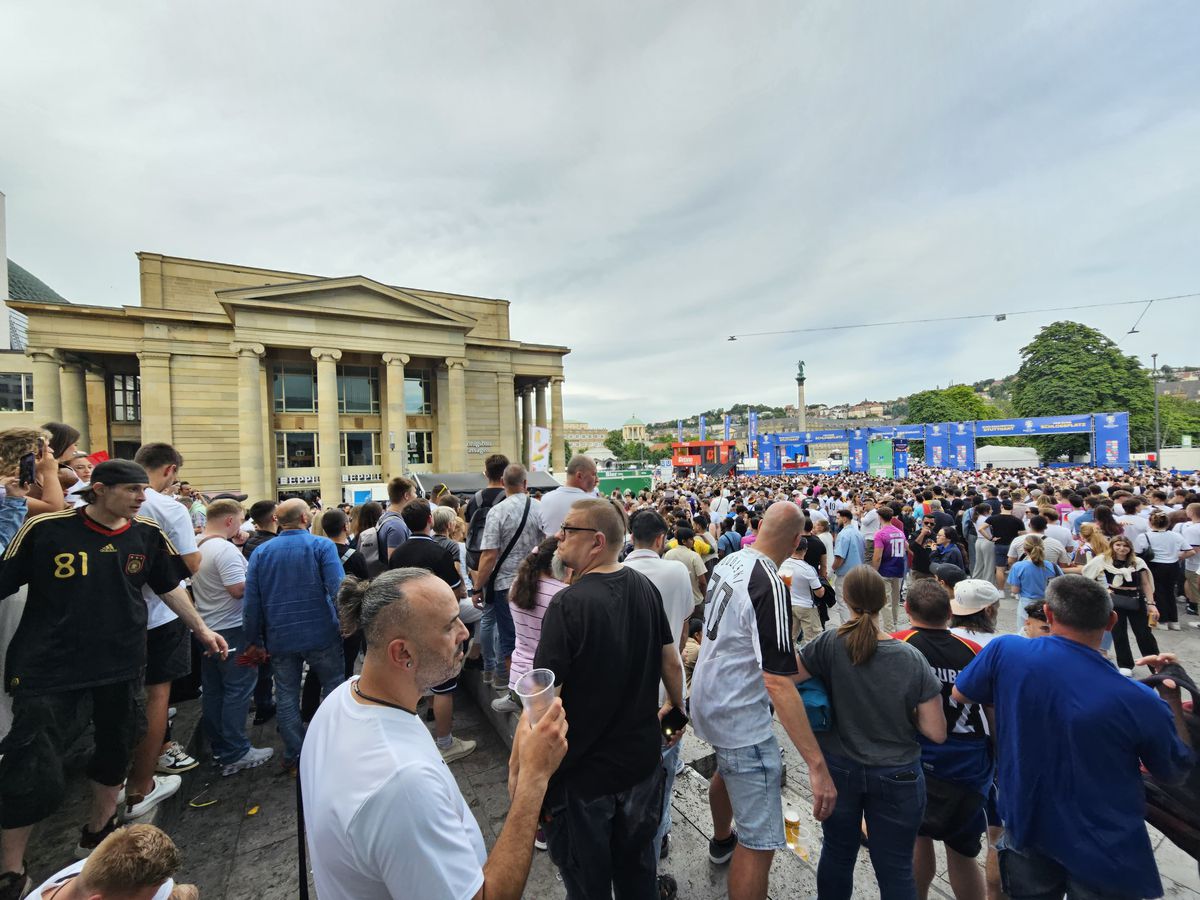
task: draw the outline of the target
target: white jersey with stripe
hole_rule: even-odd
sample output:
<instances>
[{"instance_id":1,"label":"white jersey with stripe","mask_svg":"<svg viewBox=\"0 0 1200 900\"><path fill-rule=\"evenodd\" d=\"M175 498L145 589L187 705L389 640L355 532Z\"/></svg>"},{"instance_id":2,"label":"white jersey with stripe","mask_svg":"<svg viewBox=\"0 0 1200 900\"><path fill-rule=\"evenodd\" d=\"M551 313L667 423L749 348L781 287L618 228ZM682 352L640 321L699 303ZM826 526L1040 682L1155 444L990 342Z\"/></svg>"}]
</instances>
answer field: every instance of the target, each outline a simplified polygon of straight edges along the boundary
<instances>
[{"instance_id":1,"label":"white jersey with stripe","mask_svg":"<svg viewBox=\"0 0 1200 900\"><path fill-rule=\"evenodd\" d=\"M772 734L772 715L762 673L790 676L798 672L796 653L790 637L791 600L773 561L750 547L725 557L714 569L706 592L703 641L693 676L690 709L691 720L697 736L715 746L728 749L758 744Z\"/></svg>"}]
</instances>

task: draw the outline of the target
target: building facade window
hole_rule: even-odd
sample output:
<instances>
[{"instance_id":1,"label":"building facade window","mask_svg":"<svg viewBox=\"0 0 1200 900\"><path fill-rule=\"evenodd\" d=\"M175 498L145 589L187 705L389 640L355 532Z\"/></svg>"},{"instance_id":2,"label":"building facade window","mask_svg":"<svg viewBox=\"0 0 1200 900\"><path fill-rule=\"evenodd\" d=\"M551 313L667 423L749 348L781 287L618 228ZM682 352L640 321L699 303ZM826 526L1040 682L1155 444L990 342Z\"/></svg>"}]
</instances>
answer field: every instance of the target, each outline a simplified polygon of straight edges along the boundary
<instances>
[{"instance_id":1,"label":"building facade window","mask_svg":"<svg viewBox=\"0 0 1200 900\"><path fill-rule=\"evenodd\" d=\"M319 465L317 451L317 434L313 432L276 432L276 464L278 469L312 468Z\"/></svg>"},{"instance_id":2,"label":"building facade window","mask_svg":"<svg viewBox=\"0 0 1200 900\"><path fill-rule=\"evenodd\" d=\"M33 398L32 375L27 373L0 373L0 411L20 412L33 410Z\"/></svg>"},{"instance_id":3,"label":"building facade window","mask_svg":"<svg viewBox=\"0 0 1200 900\"><path fill-rule=\"evenodd\" d=\"M353 466L375 466L381 463L379 450L380 438L379 433L375 432L355 431L355 432L341 432L341 463L342 467Z\"/></svg>"},{"instance_id":4,"label":"building facade window","mask_svg":"<svg viewBox=\"0 0 1200 900\"><path fill-rule=\"evenodd\" d=\"M316 379L315 366L299 364L273 366L273 392L275 412L314 412L316 408Z\"/></svg>"},{"instance_id":5,"label":"building facade window","mask_svg":"<svg viewBox=\"0 0 1200 900\"><path fill-rule=\"evenodd\" d=\"M407 431L407 462L411 465L427 465L433 463L433 439L431 431Z\"/></svg>"},{"instance_id":6,"label":"building facade window","mask_svg":"<svg viewBox=\"0 0 1200 900\"><path fill-rule=\"evenodd\" d=\"M378 371L375 367L365 366L337 366L339 410L342 413L355 413L378 414L380 410L380 399Z\"/></svg>"},{"instance_id":7,"label":"building facade window","mask_svg":"<svg viewBox=\"0 0 1200 900\"><path fill-rule=\"evenodd\" d=\"M110 377L112 413L113 422L140 422L140 375L132 374L115 374Z\"/></svg>"},{"instance_id":8,"label":"building facade window","mask_svg":"<svg viewBox=\"0 0 1200 900\"><path fill-rule=\"evenodd\" d=\"M405 383L405 411L407 415L432 415L432 374L428 369L406 372Z\"/></svg>"}]
</instances>

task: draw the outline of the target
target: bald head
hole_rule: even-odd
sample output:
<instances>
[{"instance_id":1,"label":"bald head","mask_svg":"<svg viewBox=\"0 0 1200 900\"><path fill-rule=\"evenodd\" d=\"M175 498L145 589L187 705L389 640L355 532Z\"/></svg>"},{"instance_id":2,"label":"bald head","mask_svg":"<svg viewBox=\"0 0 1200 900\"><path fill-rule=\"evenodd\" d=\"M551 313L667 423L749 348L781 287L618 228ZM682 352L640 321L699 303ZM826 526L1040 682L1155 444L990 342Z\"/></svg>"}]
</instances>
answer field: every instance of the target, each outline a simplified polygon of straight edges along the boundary
<instances>
[{"instance_id":1,"label":"bald head","mask_svg":"<svg viewBox=\"0 0 1200 900\"><path fill-rule=\"evenodd\" d=\"M280 528L287 529L304 528L304 521L308 514L308 505L302 498L293 498L284 501L277 507L275 513Z\"/></svg>"},{"instance_id":2,"label":"bald head","mask_svg":"<svg viewBox=\"0 0 1200 900\"><path fill-rule=\"evenodd\" d=\"M768 508L762 518L754 548L779 564L790 557L804 531L805 515L797 505L787 502L776 502Z\"/></svg>"}]
</instances>

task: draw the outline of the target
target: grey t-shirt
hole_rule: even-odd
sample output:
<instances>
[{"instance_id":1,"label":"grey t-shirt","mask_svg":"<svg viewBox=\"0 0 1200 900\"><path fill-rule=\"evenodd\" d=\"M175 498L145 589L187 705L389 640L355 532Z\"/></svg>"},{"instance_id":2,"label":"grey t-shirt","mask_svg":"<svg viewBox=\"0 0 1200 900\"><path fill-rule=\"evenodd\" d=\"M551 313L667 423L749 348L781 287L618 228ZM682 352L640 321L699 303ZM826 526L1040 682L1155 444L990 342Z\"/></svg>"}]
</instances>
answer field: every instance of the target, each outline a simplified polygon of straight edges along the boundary
<instances>
[{"instance_id":1,"label":"grey t-shirt","mask_svg":"<svg viewBox=\"0 0 1200 900\"><path fill-rule=\"evenodd\" d=\"M822 679L828 691L833 712L833 730L816 734L823 752L844 756L866 766L902 766L919 760L921 752L912 713L919 704L941 694L941 685L921 652L901 640L881 640L874 655L860 667L853 665L847 652L844 638L839 638L835 630L827 630L801 650L801 660L809 673Z\"/></svg>"},{"instance_id":2,"label":"grey t-shirt","mask_svg":"<svg viewBox=\"0 0 1200 900\"><path fill-rule=\"evenodd\" d=\"M531 499L525 492L509 496L488 509L484 531L480 546L482 550L496 550L498 561L520 524L528 501L530 506L524 527L511 552L500 567L494 581L494 588L498 591L508 589L515 577L519 565L540 543L546 537L542 522L541 505L539 501Z\"/></svg>"}]
</instances>

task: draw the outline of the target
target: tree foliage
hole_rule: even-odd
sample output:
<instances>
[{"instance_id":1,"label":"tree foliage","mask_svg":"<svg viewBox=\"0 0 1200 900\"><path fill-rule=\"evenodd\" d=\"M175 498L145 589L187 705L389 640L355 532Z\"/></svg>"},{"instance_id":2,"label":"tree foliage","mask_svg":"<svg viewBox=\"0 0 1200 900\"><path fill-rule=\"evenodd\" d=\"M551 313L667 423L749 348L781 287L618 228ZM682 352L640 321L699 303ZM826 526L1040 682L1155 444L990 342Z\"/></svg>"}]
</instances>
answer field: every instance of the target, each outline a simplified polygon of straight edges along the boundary
<instances>
[{"instance_id":1,"label":"tree foliage","mask_svg":"<svg viewBox=\"0 0 1200 900\"><path fill-rule=\"evenodd\" d=\"M604 441L604 446L610 450L619 461L634 461L647 460L653 458L649 447L644 443L635 441L627 442L623 440L621 430L615 429L608 432Z\"/></svg>"},{"instance_id":2,"label":"tree foliage","mask_svg":"<svg viewBox=\"0 0 1200 900\"><path fill-rule=\"evenodd\" d=\"M1001 418L1000 410L975 393L972 387L965 385L957 385L945 389L921 391L908 397L907 424L970 421Z\"/></svg>"},{"instance_id":3,"label":"tree foliage","mask_svg":"<svg viewBox=\"0 0 1200 900\"><path fill-rule=\"evenodd\" d=\"M1129 411L1131 447L1136 449L1153 443L1153 388L1148 374L1135 357L1124 355L1113 342L1097 330L1077 322L1061 321L1044 327L1030 343L1021 349L1022 364L1015 377L1012 396L1013 407L1018 416L1044 416L1112 411ZM1088 434L1045 437L1037 439L1045 459L1064 454L1082 454L1089 450Z\"/></svg>"}]
</instances>

